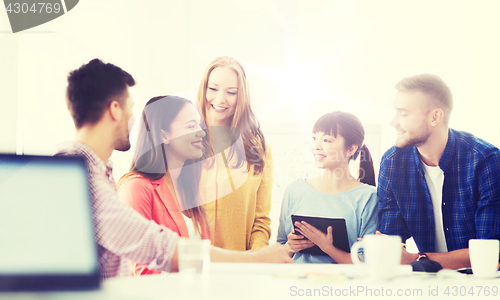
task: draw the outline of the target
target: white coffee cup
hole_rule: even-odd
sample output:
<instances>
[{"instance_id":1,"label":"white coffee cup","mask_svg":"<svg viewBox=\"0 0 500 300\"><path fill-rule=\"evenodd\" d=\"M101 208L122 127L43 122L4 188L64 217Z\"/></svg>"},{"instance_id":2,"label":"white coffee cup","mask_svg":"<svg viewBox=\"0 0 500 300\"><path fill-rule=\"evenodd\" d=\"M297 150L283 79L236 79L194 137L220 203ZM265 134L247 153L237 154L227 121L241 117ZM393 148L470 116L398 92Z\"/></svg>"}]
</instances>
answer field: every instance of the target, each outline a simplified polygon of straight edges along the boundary
<instances>
[{"instance_id":1,"label":"white coffee cup","mask_svg":"<svg viewBox=\"0 0 500 300\"><path fill-rule=\"evenodd\" d=\"M473 273L475 277L482 278L492 278L498 275L497 270L498 270L499 254L499 247L500 243L499 240L493 239L469 239L469 256Z\"/></svg>"},{"instance_id":2,"label":"white coffee cup","mask_svg":"<svg viewBox=\"0 0 500 300\"><path fill-rule=\"evenodd\" d=\"M209 239L183 238L178 239L178 255L179 271L185 283L190 283L194 281L196 277L206 278L209 272L210 258L210 245L211 243Z\"/></svg>"},{"instance_id":3,"label":"white coffee cup","mask_svg":"<svg viewBox=\"0 0 500 300\"><path fill-rule=\"evenodd\" d=\"M358 252L360 248L364 248L364 256L368 271L368 275L374 280L378 280L383 281L391 278L396 275L398 267L401 261L401 254L402 248L400 236L384 235L366 235L362 241L359 241L354 244L351 249L351 258L354 264L362 264L362 263L358 256Z\"/></svg>"}]
</instances>

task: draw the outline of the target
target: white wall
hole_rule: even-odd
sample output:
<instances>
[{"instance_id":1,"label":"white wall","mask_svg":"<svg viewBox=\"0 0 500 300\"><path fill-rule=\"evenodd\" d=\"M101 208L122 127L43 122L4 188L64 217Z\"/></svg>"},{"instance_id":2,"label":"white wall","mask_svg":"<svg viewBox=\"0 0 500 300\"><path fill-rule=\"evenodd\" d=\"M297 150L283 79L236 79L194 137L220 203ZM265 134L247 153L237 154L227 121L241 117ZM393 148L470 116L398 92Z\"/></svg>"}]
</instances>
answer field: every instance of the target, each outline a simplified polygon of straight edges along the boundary
<instances>
[{"instance_id":1,"label":"white wall","mask_svg":"<svg viewBox=\"0 0 500 300\"><path fill-rule=\"evenodd\" d=\"M26 31L11 35L6 13L0 10L0 151L33 154L53 154L61 142L73 139L73 125L65 106L64 94L68 72L96 57L115 64L130 72L138 83L131 91L138 112L147 100L155 96L196 90L206 65L216 56L227 55L238 57L247 69L255 111L275 148L285 148L287 136L278 134L283 126L296 132L293 140L307 139L311 124L324 112L338 110L352 111L369 127L373 123L376 144L373 155L377 158L395 141L394 130L387 125L393 114L394 84L404 76L427 72L438 74L448 83L454 95L455 107L451 121L451 127L471 132L500 146L500 130L495 121L500 107L498 83L500 78L500 45L498 37L500 2L495 0L471 1L398 1L258 0L193 0L145 1L123 0L84 0L63 17ZM113 154L116 178L124 173L130 165L130 152ZM280 202L280 187L275 186L274 200ZM275 168L285 170L285 162ZM273 206L273 215L280 209Z\"/></svg>"},{"instance_id":2,"label":"white wall","mask_svg":"<svg viewBox=\"0 0 500 300\"><path fill-rule=\"evenodd\" d=\"M18 44L16 38L9 35L8 37L4 36L0 36L0 93L0 153L16 153L17 129L17 115L18 111L17 107L17 103L18 63Z\"/></svg>"}]
</instances>

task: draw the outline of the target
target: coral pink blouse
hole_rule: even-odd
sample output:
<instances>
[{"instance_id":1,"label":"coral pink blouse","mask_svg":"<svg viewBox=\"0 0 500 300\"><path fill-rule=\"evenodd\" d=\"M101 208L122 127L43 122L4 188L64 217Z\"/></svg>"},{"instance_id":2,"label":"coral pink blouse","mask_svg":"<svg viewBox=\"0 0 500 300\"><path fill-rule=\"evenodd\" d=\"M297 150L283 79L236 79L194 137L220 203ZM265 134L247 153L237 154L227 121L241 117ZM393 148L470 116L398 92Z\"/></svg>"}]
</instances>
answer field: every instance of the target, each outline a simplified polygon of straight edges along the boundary
<instances>
[{"instance_id":1,"label":"coral pink blouse","mask_svg":"<svg viewBox=\"0 0 500 300\"><path fill-rule=\"evenodd\" d=\"M153 180L148 179L138 174L131 174L121 179L118 183L118 190L119 198L138 212L144 217L149 220L153 220L158 224L163 225L174 231L182 237L189 237L188 230L183 215L164 178ZM129 269L132 276L136 276L150 274L158 274L162 272L156 270L149 270L146 265L138 264L129 260ZM208 230L204 228L202 234L202 239L210 239Z\"/></svg>"}]
</instances>

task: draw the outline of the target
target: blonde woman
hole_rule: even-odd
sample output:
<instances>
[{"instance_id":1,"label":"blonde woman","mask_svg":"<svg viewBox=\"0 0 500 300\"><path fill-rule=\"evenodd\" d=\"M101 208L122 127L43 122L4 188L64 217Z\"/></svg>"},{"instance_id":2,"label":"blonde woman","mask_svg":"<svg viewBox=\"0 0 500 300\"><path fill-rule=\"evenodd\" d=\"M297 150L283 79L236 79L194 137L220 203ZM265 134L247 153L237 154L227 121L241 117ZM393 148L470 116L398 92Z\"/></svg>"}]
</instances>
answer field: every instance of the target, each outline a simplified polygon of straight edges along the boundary
<instances>
[{"instance_id":1,"label":"blonde woman","mask_svg":"<svg viewBox=\"0 0 500 300\"><path fill-rule=\"evenodd\" d=\"M259 249L267 245L270 237L270 221L269 217L273 176L273 170L272 159L269 147L266 143L258 121L252 111L246 74L240 62L230 57L218 57L211 62L205 72L198 91L199 104L204 118L211 131L211 139L215 155L213 160L205 166L201 178L200 193L204 196L207 203L205 207L211 229L213 245L227 249L238 250L254 250Z\"/></svg>"},{"instance_id":2,"label":"blonde woman","mask_svg":"<svg viewBox=\"0 0 500 300\"><path fill-rule=\"evenodd\" d=\"M145 218L170 229L182 237L210 239L210 233L205 212L199 201L199 192L198 188L201 171L202 158L212 155L212 151L207 136L210 132L203 129L204 125L198 111L190 101L176 96L161 96L150 99L144 109L139 125L138 141L131 170L121 178L118 184L118 192L121 200L130 206ZM293 262L287 255L285 250L279 243L254 252L246 252L230 251L211 246L211 261L220 262L270 262L274 263ZM123 272L135 276L161 273L157 270L151 270L148 266L129 261L128 268L130 272Z\"/></svg>"}]
</instances>

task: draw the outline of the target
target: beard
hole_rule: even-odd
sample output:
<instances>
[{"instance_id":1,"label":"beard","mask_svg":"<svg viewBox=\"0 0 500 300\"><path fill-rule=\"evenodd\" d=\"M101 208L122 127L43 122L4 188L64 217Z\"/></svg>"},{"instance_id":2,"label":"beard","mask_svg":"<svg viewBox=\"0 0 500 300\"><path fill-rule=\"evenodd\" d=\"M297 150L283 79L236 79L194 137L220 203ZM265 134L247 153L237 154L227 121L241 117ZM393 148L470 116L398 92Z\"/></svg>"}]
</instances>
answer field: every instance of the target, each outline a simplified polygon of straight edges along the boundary
<instances>
[{"instance_id":1,"label":"beard","mask_svg":"<svg viewBox=\"0 0 500 300\"><path fill-rule=\"evenodd\" d=\"M123 124L117 128L116 127L115 134L116 138L115 145L116 143L115 150L122 151L124 152L130 150L131 146L129 138L128 123Z\"/></svg>"},{"instance_id":2,"label":"beard","mask_svg":"<svg viewBox=\"0 0 500 300\"><path fill-rule=\"evenodd\" d=\"M131 148L130 139L129 141L129 136L127 133L127 137L124 139L118 142L118 144L115 148L115 150L122 151L124 152L129 150Z\"/></svg>"},{"instance_id":3,"label":"beard","mask_svg":"<svg viewBox=\"0 0 500 300\"><path fill-rule=\"evenodd\" d=\"M430 129L424 124L422 124L417 131L413 132L407 139L400 139L398 138L395 143L395 145L399 148L414 147L412 146L418 147L424 144L428 139L430 135ZM409 135L408 131L404 134Z\"/></svg>"}]
</instances>

